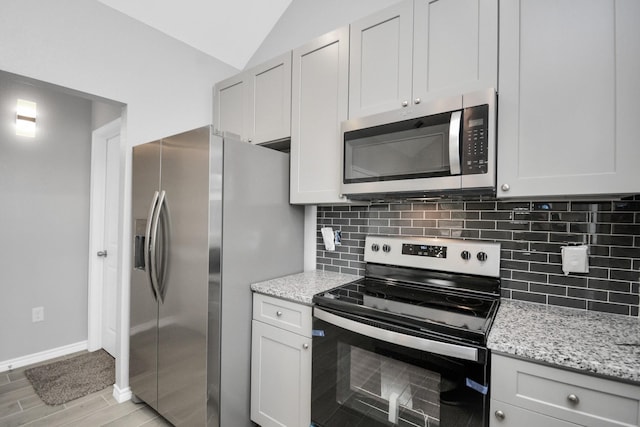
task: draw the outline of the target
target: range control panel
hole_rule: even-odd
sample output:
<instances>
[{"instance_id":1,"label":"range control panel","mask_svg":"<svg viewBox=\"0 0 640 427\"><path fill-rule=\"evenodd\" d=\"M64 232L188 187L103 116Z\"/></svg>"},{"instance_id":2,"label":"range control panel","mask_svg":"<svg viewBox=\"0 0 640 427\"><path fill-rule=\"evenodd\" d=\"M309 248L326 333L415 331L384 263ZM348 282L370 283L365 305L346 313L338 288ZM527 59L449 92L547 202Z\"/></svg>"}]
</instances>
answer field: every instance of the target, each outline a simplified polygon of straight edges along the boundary
<instances>
[{"instance_id":1,"label":"range control panel","mask_svg":"<svg viewBox=\"0 0 640 427\"><path fill-rule=\"evenodd\" d=\"M365 240L365 262L450 272L495 277L500 277L500 251L501 245L498 243L474 240L464 240L444 238L414 238L387 236L367 236Z\"/></svg>"},{"instance_id":2,"label":"range control panel","mask_svg":"<svg viewBox=\"0 0 640 427\"><path fill-rule=\"evenodd\" d=\"M414 244L403 243L402 246L402 254L407 255L424 256L436 258L447 258L447 247L443 246Z\"/></svg>"}]
</instances>

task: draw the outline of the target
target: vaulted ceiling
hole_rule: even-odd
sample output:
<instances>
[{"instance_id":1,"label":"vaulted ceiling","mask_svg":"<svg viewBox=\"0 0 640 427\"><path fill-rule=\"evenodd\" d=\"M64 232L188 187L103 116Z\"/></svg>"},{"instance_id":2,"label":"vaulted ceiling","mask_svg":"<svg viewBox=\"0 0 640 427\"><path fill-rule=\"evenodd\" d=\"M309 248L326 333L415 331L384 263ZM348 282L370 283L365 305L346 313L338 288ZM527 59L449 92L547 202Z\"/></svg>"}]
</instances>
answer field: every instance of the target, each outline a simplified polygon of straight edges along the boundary
<instances>
[{"instance_id":1,"label":"vaulted ceiling","mask_svg":"<svg viewBox=\"0 0 640 427\"><path fill-rule=\"evenodd\" d=\"M97 0L102 3L191 46L208 54L238 69L242 70L293 0L182 0L178 1L164 0Z\"/></svg>"}]
</instances>

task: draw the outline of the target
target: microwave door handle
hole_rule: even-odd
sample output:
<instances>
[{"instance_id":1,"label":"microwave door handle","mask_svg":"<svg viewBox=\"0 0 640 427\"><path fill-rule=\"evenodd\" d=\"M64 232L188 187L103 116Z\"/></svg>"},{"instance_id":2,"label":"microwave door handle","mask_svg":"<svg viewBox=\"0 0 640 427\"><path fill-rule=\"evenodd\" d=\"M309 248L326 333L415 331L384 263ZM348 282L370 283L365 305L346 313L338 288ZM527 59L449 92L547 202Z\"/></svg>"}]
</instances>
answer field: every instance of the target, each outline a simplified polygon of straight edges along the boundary
<instances>
[{"instance_id":1,"label":"microwave door handle","mask_svg":"<svg viewBox=\"0 0 640 427\"><path fill-rule=\"evenodd\" d=\"M449 153L450 171L451 175L460 175L461 173L460 153L461 139L460 128L462 113L462 111L456 111L451 114L449 133Z\"/></svg>"}]
</instances>

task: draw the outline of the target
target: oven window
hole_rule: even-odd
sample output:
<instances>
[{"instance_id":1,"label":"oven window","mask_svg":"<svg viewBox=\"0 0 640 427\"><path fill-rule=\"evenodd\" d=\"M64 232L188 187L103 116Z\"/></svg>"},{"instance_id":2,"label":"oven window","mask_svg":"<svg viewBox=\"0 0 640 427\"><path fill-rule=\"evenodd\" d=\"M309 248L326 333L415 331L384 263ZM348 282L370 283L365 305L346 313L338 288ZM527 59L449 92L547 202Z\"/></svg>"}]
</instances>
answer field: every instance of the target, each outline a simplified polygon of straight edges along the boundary
<instances>
[{"instance_id":1,"label":"oven window","mask_svg":"<svg viewBox=\"0 0 640 427\"><path fill-rule=\"evenodd\" d=\"M440 374L349 345L340 343L338 349L338 370L337 399L344 405L369 417L383 422L387 421L400 426L440 426L440 402L441 378Z\"/></svg>"},{"instance_id":2,"label":"oven window","mask_svg":"<svg viewBox=\"0 0 640 427\"><path fill-rule=\"evenodd\" d=\"M445 113L433 117L416 119L344 133L344 183L350 183L446 176L450 174L449 150L449 124L451 113Z\"/></svg>"},{"instance_id":3,"label":"oven window","mask_svg":"<svg viewBox=\"0 0 640 427\"><path fill-rule=\"evenodd\" d=\"M312 369L312 426L327 427L361 426L374 427L400 426L405 427L432 427L441 426L488 427L488 393L475 386L484 386L488 389L488 365L483 362L469 361L410 348L368 337L349 329L345 329L314 317L313 328L317 334L313 338Z\"/></svg>"}]
</instances>

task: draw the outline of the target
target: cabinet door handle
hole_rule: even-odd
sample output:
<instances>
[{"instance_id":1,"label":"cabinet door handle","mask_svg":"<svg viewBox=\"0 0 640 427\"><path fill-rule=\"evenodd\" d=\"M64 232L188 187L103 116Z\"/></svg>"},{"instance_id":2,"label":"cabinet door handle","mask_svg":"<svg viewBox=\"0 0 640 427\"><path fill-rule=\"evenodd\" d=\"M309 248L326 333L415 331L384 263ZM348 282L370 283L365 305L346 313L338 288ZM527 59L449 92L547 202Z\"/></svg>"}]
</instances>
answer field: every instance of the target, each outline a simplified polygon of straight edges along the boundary
<instances>
[{"instance_id":1,"label":"cabinet door handle","mask_svg":"<svg viewBox=\"0 0 640 427\"><path fill-rule=\"evenodd\" d=\"M307 349L309 348L309 344L305 343L303 345L303 349Z\"/></svg>"},{"instance_id":2,"label":"cabinet door handle","mask_svg":"<svg viewBox=\"0 0 640 427\"><path fill-rule=\"evenodd\" d=\"M283 313L281 311L277 311L276 314L278 317L281 317Z\"/></svg>"},{"instance_id":3,"label":"cabinet door handle","mask_svg":"<svg viewBox=\"0 0 640 427\"><path fill-rule=\"evenodd\" d=\"M509 184L502 184L501 189L501 190L506 192L510 190L510 188Z\"/></svg>"},{"instance_id":4,"label":"cabinet door handle","mask_svg":"<svg viewBox=\"0 0 640 427\"><path fill-rule=\"evenodd\" d=\"M415 98L414 103L415 104L420 104L421 102L421 98Z\"/></svg>"},{"instance_id":5,"label":"cabinet door handle","mask_svg":"<svg viewBox=\"0 0 640 427\"><path fill-rule=\"evenodd\" d=\"M403 106L401 107L407 107L408 105L408 101L403 101L401 105Z\"/></svg>"},{"instance_id":6,"label":"cabinet door handle","mask_svg":"<svg viewBox=\"0 0 640 427\"><path fill-rule=\"evenodd\" d=\"M567 396L567 400L571 403L574 404L578 404L579 402L579 398L578 396L574 394L571 394Z\"/></svg>"},{"instance_id":7,"label":"cabinet door handle","mask_svg":"<svg viewBox=\"0 0 640 427\"><path fill-rule=\"evenodd\" d=\"M495 416L500 420L504 420L505 418L505 413L503 411L499 410L498 410L496 411L495 412Z\"/></svg>"}]
</instances>

